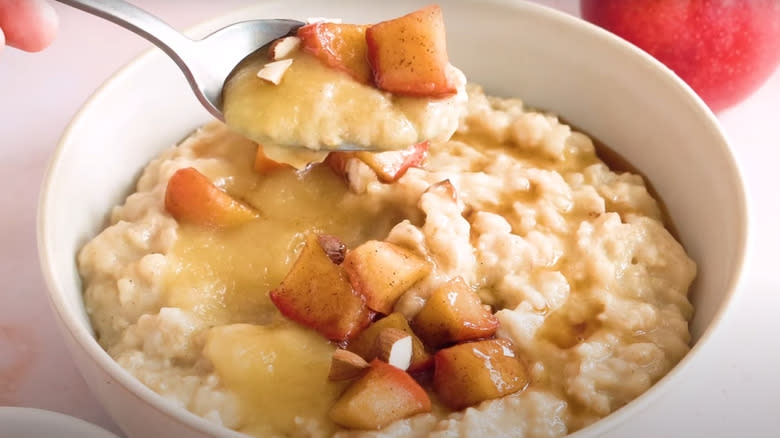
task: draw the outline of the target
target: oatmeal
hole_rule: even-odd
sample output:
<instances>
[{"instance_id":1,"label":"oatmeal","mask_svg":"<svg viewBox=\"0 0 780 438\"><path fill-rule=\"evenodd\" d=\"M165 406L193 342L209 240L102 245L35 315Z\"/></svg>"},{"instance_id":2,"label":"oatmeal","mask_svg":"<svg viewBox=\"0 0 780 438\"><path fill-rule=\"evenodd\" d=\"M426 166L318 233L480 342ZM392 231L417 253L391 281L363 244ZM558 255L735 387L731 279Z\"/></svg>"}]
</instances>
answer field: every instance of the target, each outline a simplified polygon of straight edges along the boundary
<instances>
[{"instance_id":1,"label":"oatmeal","mask_svg":"<svg viewBox=\"0 0 780 438\"><path fill-rule=\"evenodd\" d=\"M521 100L487 97L478 86L468 86L468 103L450 140L429 142L426 159L397 174L383 175L369 158L314 164L300 171L283 165L270 171L256 171L257 145L214 122L203 127L178 146L166 150L144 170L132 195L112 212L110 225L83 248L78 258L86 306L100 344L125 369L168 400L215 423L255 436L323 437L328 436L421 437L488 436L561 437L606 416L647 390L687 353L693 309L686 295L697 267L665 227L659 207L639 175L613 172L598 157L591 140L550 115L526 109ZM426 263L418 278L393 302L388 312L402 324L415 325L436 290L459 278L488 309L498 340L523 362L529 384L514 392L455 410L447 406L424 377L419 381L431 398L430 412L418 413L375 430L351 430L337 424L328 412L351 383L327 379L332 355L343 345L282 315L269 293L281 287L312 234L338 236L351 252L368 241L383 241ZM178 170L193 167L253 213L232 227L212 227L177 221L166 209L167 183ZM345 342L355 350L359 335Z\"/></svg>"}]
</instances>

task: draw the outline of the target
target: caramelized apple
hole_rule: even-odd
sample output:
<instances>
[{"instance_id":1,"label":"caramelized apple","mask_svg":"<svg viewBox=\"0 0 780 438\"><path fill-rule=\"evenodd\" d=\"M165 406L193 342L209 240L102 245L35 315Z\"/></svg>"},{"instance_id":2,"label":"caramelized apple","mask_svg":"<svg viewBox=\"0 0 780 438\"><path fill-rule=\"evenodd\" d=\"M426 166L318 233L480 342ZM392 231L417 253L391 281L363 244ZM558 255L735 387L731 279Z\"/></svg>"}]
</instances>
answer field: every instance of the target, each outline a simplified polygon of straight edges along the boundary
<instances>
[{"instance_id":1,"label":"caramelized apple","mask_svg":"<svg viewBox=\"0 0 780 438\"><path fill-rule=\"evenodd\" d=\"M169 179L165 195L165 208L177 221L206 226L226 227L239 225L255 219L258 215L254 209L235 199L215 186L209 179L194 168L190 167L177 170Z\"/></svg>"},{"instance_id":2,"label":"caramelized apple","mask_svg":"<svg viewBox=\"0 0 780 438\"><path fill-rule=\"evenodd\" d=\"M411 146L403 150L380 152L376 153L361 151L354 155L368 165L377 175L380 181L388 183L396 181L403 176L410 167L417 167L426 159L430 141L424 141Z\"/></svg>"},{"instance_id":3,"label":"caramelized apple","mask_svg":"<svg viewBox=\"0 0 780 438\"><path fill-rule=\"evenodd\" d=\"M361 25L326 22L317 22L298 28L297 35L301 40L303 49L312 54L330 67L346 72L359 82L366 84L372 84L372 76L366 53L367 47L365 34L367 26Z\"/></svg>"},{"instance_id":4,"label":"caramelized apple","mask_svg":"<svg viewBox=\"0 0 780 438\"><path fill-rule=\"evenodd\" d=\"M343 427L353 429L379 429L395 421L413 416L417 414L431 411L431 402L429 397L422 387L406 372L396 367L376 359L371 362L369 371L358 380L351 384L331 408L328 416L337 424Z\"/></svg>"},{"instance_id":5,"label":"caramelized apple","mask_svg":"<svg viewBox=\"0 0 780 438\"><path fill-rule=\"evenodd\" d=\"M356 335L371 322L371 314L362 295L354 290L343 267L334 263L320 244L316 235L310 234L298 258L285 278L279 286L270 292L270 298L283 315L301 324L316 330L331 340L341 341L346 340Z\"/></svg>"},{"instance_id":6,"label":"caramelized apple","mask_svg":"<svg viewBox=\"0 0 780 438\"><path fill-rule=\"evenodd\" d=\"M451 343L490 337L496 332L499 322L491 312L482 306L481 301L461 277L455 277L434 291L421 310L413 320L413 328L426 344L433 347L438 347Z\"/></svg>"},{"instance_id":7,"label":"caramelized apple","mask_svg":"<svg viewBox=\"0 0 780 438\"><path fill-rule=\"evenodd\" d=\"M368 307L378 312L386 314L391 313L396 302L404 292L430 272L431 266L429 262L408 250L387 242L372 240L366 242L347 253L343 264L354 288L365 296Z\"/></svg>"},{"instance_id":8,"label":"caramelized apple","mask_svg":"<svg viewBox=\"0 0 780 438\"><path fill-rule=\"evenodd\" d=\"M293 168L288 164L279 162L272 159L266 155L263 145L258 144L257 149L254 165L254 170L259 173L264 174L272 172L276 170L288 168L289 169Z\"/></svg>"},{"instance_id":9,"label":"caramelized apple","mask_svg":"<svg viewBox=\"0 0 780 438\"><path fill-rule=\"evenodd\" d=\"M433 386L442 403L451 409L458 410L475 405L483 401L500 397L525 389L529 382L528 372L523 362L517 358L510 341L503 339L492 339L482 341L462 343L439 351L434 357L435 367Z\"/></svg>"},{"instance_id":10,"label":"caramelized apple","mask_svg":"<svg viewBox=\"0 0 780 438\"><path fill-rule=\"evenodd\" d=\"M454 95L457 91L452 79L448 73L449 64L446 46L446 35L442 13L439 6L431 5L405 16L373 25L366 30L367 53L375 84L381 89L397 94L436 98Z\"/></svg>"},{"instance_id":11,"label":"caramelized apple","mask_svg":"<svg viewBox=\"0 0 780 438\"><path fill-rule=\"evenodd\" d=\"M375 348L379 334L383 331L390 328L401 330L412 336L412 357L408 372L413 373L428 369L433 363L433 357L426 351L422 342L412 330L406 318L400 313L396 312L378 320L369 326L364 330L355 338L349 342L347 349L359 355L369 362L378 356Z\"/></svg>"},{"instance_id":12,"label":"caramelized apple","mask_svg":"<svg viewBox=\"0 0 780 438\"><path fill-rule=\"evenodd\" d=\"M424 141L402 150L379 152L330 152L324 161L338 176L346 177L347 161L356 158L361 160L375 172L380 181L387 183L394 182L403 176L409 168L420 166L426 158L430 142Z\"/></svg>"}]
</instances>

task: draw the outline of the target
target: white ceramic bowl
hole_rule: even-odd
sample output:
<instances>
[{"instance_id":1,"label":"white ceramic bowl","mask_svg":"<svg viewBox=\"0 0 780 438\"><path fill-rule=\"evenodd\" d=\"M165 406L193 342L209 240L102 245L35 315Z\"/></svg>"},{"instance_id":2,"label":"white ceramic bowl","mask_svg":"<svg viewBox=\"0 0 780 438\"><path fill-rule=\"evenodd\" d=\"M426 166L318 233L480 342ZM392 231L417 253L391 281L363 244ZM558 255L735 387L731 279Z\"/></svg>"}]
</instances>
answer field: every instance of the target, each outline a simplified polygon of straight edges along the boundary
<instances>
[{"instance_id":1,"label":"white ceramic bowl","mask_svg":"<svg viewBox=\"0 0 780 438\"><path fill-rule=\"evenodd\" d=\"M531 105L553 111L611 146L647 175L667 205L684 244L700 270L690 295L697 309L692 323L693 349L674 370L643 395L605 419L574 434L577 438L596 437L635 415L654 398L706 363L692 363L691 358L712 338L732 302L746 251L747 216L742 182L727 143L715 118L693 92L666 68L629 44L576 18L520 1L443 1L451 60L473 81L483 84L491 94L524 98ZM77 250L103 227L110 207L123 201L148 160L210 118L197 102L174 63L157 50L136 59L104 85L81 110L63 136L45 179L39 210L39 252L52 303L71 353L86 381L118 425L131 437L163 436L218 437L240 436L169 404L124 371L97 345L83 306L80 281L75 264ZM348 22L372 22L406 13L424 4L411 0L366 4L362 1L318 2L314 0L290 0L261 4L217 19L192 31L194 35L204 35L225 24L248 18L304 18L308 16L341 16Z\"/></svg>"}]
</instances>

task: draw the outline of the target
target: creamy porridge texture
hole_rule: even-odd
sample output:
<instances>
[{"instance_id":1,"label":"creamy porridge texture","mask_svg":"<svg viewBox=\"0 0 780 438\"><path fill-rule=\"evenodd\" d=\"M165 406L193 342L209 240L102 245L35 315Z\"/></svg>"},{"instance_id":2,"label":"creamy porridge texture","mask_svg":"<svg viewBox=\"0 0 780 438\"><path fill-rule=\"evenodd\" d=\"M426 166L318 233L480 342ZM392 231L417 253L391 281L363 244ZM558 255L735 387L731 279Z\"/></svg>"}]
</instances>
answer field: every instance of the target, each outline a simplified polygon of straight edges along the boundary
<instances>
[{"instance_id":1,"label":"creamy porridge texture","mask_svg":"<svg viewBox=\"0 0 780 438\"><path fill-rule=\"evenodd\" d=\"M446 437L473 436L560 437L594 422L639 396L687 354L692 307L686 295L697 268L664 225L664 216L639 175L611 170L599 157L592 141L551 115L527 109L521 100L490 97L448 63L441 8L430 6L374 26L322 22L305 25L244 64L224 89L227 126L215 121L202 127L177 146L166 150L145 168L132 195L112 211L110 224L77 255L86 306L99 342L120 365L166 399L210 421L257 437ZM257 144L235 131L316 149L346 141L389 149L384 152L288 153L272 143Z\"/></svg>"},{"instance_id":2,"label":"creamy porridge texture","mask_svg":"<svg viewBox=\"0 0 780 438\"><path fill-rule=\"evenodd\" d=\"M166 399L214 422L255 436L484 436L559 437L598 420L638 396L671 369L688 352L688 322L694 312L686 294L697 268L665 227L659 207L638 175L613 172L597 158L591 139L559 122L555 116L527 110L520 100L486 97L478 87L469 85L469 99L455 135L448 141L432 142L423 167L412 167L396 182L384 184L366 164L352 159L345 168L348 184L322 163L299 172L289 168L263 174L252 169L257 146L215 123L204 126L179 146L166 150L145 169L133 194L112 212L110 225L81 250L78 259L87 309L101 345L123 367ZM330 358L336 346L320 334L282 317L267 294L280 284L296 259L308 231L338 235L351 249L372 238L392 242L431 262L433 269L400 297L393 309L411 320L438 286L458 275L474 287L500 323L497 336L512 341L518 354L528 366L531 382L527 389L453 413L433 399L433 411L397 421L378 431L344 430L330 421L326 412L348 383L327 380ZM258 218L238 227L211 229L179 223L165 210L166 184L176 170L193 166L226 191L258 211ZM455 193L428 188L449 179Z\"/></svg>"}]
</instances>

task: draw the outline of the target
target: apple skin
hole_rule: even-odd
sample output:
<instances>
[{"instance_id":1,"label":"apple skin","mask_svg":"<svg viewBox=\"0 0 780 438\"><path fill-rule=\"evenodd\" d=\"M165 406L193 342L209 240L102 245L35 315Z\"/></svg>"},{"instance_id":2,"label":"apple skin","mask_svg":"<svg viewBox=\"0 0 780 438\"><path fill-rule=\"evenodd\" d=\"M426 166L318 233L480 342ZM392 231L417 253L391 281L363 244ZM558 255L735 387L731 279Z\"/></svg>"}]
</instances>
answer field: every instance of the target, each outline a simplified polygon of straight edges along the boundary
<instances>
[{"instance_id":1,"label":"apple skin","mask_svg":"<svg viewBox=\"0 0 780 438\"><path fill-rule=\"evenodd\" d=\"M674 71L696 91L714 112L733 106L757 90L773 72L780 59L780 0L580 0L580 10L583 18L625 39L646 51Z\"/></svg>"}]
</instances>

